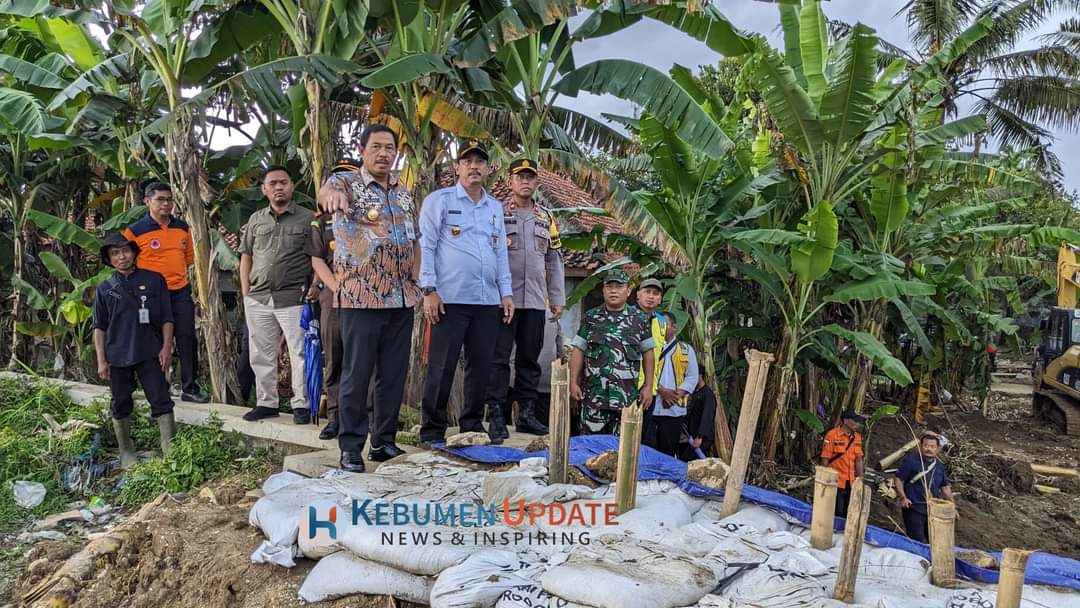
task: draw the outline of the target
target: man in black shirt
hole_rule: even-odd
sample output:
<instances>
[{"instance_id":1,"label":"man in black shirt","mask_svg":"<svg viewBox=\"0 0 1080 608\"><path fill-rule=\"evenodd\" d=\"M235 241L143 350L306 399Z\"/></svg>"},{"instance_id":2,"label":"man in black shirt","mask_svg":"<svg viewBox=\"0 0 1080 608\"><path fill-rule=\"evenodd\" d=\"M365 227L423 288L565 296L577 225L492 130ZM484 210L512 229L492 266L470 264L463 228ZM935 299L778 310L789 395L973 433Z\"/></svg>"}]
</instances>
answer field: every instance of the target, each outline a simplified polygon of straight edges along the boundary
<instances>
[{"instance_id":1,"label":"man in black shirt","mask_svg":"<svg viewBox=\"0 0 1080 608\"><path fill-rule=\"evenodd\" d=\"M715 433L714 424L717 404L715 395L710 387L705 383L703 374L698 379L697 387L690 397L686 422L686 433L688 442L680 445L680 459L688 462L697 459L696 449L700 449L702 453L708 456L713 446Z\"/></svg>"},{"instance_id":2,"label":"man in black shirt","mask_svg":"<svg viewBox=\"0 0 1080 608\"><path fill-rule=\"evenodd\" d=\"M163 453L169 451L175 430L174 406L164 372L170 360L173 347L173 320L170 295L164 278L159 273L136 268L135 261L139 251L138 245L118 234L110 234L104 241L100 251L101 261L117 271L96 288L94 314L94 338L99 378L110 381L113 424L117 436L123 469L138 462L130 432L130 418L134 406L133 397L136 375L151 406L151 415L158 420Z\"/></svg>"}]
</instances>

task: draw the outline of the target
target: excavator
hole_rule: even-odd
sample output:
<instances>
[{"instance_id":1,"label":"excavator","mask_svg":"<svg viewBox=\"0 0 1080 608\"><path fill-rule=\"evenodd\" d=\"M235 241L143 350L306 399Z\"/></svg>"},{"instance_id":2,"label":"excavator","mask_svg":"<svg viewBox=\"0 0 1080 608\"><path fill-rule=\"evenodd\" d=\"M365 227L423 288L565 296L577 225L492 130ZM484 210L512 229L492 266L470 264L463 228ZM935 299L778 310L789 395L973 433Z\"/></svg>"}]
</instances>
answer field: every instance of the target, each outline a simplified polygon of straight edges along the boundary
<instances>
[{"instance_id":1,"label":"excavator","mask_svg":"<svg viewBox=\"0 0 1080 608\"><path fill-rule=\"evenodd\" d=\"M1034 376L1033 407L1034 414L1055 424L1067 435L1080 437L1080 311L1077 307L1078 293L1080 289L1080 266L1077 262L1077 254L1080 248L1063 242L1059 250L1057 266L1058 298L1057 305L1050 310L1048 318L1043 318L1040 322L1042 337Z\"/></svg>"}]
</instances>

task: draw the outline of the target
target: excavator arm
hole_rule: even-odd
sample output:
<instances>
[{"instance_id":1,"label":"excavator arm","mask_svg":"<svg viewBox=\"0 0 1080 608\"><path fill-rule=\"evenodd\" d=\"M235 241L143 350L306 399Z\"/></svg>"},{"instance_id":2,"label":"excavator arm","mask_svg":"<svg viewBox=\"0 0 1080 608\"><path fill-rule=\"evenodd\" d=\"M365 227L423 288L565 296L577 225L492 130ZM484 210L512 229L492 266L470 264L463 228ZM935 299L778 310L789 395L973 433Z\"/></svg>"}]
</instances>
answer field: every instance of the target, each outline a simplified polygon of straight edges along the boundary
<instances>
[{"instance_id":1,"label":"excavator arm","mask_svg":"<svg viewBox=\"0 0 1080 608\"><path fill-rule=\"evenodd\" d=\"M1063 242L1059 249L1057 265L1058 299L1058 306L1064 308L1077 308L1078 292L1080 292L1080 266L1077 262L1077 254L1080 249L1073 245Z\"/></svg>"}]
</instances>

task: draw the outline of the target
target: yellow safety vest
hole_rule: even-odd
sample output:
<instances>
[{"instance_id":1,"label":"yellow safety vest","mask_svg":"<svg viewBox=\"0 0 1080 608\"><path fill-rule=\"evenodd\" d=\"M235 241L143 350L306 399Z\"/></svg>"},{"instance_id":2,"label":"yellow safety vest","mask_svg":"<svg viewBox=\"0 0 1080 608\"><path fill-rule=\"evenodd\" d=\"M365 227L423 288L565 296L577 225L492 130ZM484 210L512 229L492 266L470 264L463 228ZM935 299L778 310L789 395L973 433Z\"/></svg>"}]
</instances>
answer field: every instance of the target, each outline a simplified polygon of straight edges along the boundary
<instances>
[{"instance_id":1,"label":"yellow safety vest","mask_svg":"<svg viewBox=\"0 0 1080 608\"><path fill-rule=\"evenodd\" d=\"M650 316L650 330L655 343L654 350L654 376L652 384L653 393L655 394L660 376L661 363L659 359L662 352L666 344L666 329L661 328L655 314ZM639 390L644 386L644 370L643 366L639 372L638 385Z\"/></svg>"}]
</instances>

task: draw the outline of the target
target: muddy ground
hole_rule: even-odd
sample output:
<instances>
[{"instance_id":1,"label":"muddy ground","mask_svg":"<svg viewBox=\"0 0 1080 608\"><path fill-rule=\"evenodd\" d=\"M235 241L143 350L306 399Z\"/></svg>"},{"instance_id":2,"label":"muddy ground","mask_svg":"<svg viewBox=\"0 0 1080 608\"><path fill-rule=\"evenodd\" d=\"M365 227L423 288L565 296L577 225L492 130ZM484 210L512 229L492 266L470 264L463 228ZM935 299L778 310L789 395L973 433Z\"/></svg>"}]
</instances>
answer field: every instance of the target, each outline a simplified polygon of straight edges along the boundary
<instances>
[{"instance_id":1,"label":"muddy ground","mask_svg":"<svg viewBox=\"0 0 1080 608\"><path fill-rule=\"evenodd\" d=\"M943 460L947 462L957 497L958 519L956 526L956 545L987 550L999 550L1006 547L1034 549L1080 560L1080 482L1076 478L1044 476L1032 473L1030 463L1075 468L1080 464L1080 438L1063 435L1054 427L1032 416L1030 396L1008 395L996 391L991 393L988 418L983 416L974 403L951 403L938 408L937 414L927 417L929 430L944 434L952 445L947 447ZM912 438L911 430L901 417L880 421L869 438L868 463L874 463ZM871 524L902 533L900 506L876 493L871 514ZM1057 494L1042 494L1033 489L1034 484L1057 487L1062 491Z\"/></svg>"},{"instance_id":2,"label":"muddy ground","mask_svg":"<svg viewBox=\"0 0 1080 608\"><path fill-rule=\"evenodd\" d=\"M177 499L167 499L144 520L133 525L127 541L115 553L99 561L93 577L83 584L71 602L56 605L83 608L162 608L172 606L211 606L225 608L289 608L302 606L296 593L315 562L301 559L296 568L288 569L251 563L250 555L263 539L262 533L248 524L248 512L255 499L244 497L245 490L259 480L237 477L211 486L213 497L205 493ZM11 599L17 607L67 559L83 546L82 542L46 541L34 546L23 561L22 574L16 582ZM302 605L320 608L403 608L412 605L386 597L354 596L334 601Z\"/></svg>"}]
</instances>

